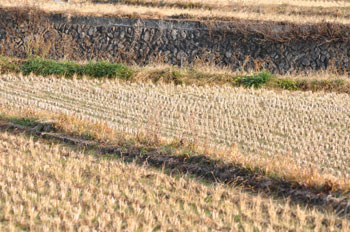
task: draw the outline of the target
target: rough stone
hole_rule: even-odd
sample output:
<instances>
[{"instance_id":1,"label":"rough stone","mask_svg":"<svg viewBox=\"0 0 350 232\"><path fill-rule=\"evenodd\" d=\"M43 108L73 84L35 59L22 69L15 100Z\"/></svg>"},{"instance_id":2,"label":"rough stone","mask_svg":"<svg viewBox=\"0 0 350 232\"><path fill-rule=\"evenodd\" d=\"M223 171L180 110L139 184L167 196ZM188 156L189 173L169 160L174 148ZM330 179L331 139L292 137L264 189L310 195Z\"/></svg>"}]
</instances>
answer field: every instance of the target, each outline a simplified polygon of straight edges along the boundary
<instances>
[{"instance_id":1,"label":"rough stone","mask_svg":"<svg viewBox=\"0 0 350 232\"><path fill-rule=\"evenodd\" d=\"M177 39L177 30L173 29L171 32L172 39L175 40Z\"/></svg>"},{"instance_id":2,"label":"rough stone","mask_svg":"<svg viewBox=\"0 0 350 232\"><path fill-rule=\"evenodd\" d=\"M303 58L302 61L301 61L304 66L309 66L310 64L310 62L308 58Z\"/></svg>"},{"instance_id":3,"label":"rough stone","mask_svg":"<svg viewBox=\"0 0 350 232\"><path fill-rule=\"evenodd\" d=\"M144 39L143 37L144 41L148 42L150 38L150 32L149 31L145 31L144 35Z\"/></svg>"},{"instance_id":4,"label":"rough stone","mask_svg":"<svg viewBox=\"0 0 350 232\"><path fill-rule=\"evenodd\" d=\"M186 58L187 58L187 54L183 51L179 51L177 54L177 59L180 60Z\"/></svg>"},{"instance_id":5,"label":"rough stone","mask_svg":"<svg viewBox=\"0 0 350 232\"><path fill-rule=\"evenodd\" d=\"M94 27L90 27L90 29L88 31L88 35L91 36L94 34L95 30L95 28Z\"/></svg>"},{"instance_id":6,"label":"rough stone","mask_svg":"<svg viewBox=\"0 0 350 232\"><path fill-rule=\"evenodd\" d=\"M122 30L119 36L120 39L124 39L125 35L125 32L123 31Z\"/></svg>"},{"instance_id":7,"label":"rough stone","mask_svg":"<svg viewBox=\"0 0 350 232\"><path fill-rule=\"evenodd\" d=\"M26 50L23 44L26 38L30 38L37 32L50 28L50 33L44 36L45 41L53 45L48 56L56 59L67 58L76 60L97 59L109 59L113 62L117 56L120 61L131 63L146 64L152 60L157 59L174 64L183 65L182 61L191 62L196 58L202 61L206 61L221 65L226 65L233 69L239 68L249 58L245 68L253 70L258 60L261 66L273 72L284 73L297 70L326 68L331 60L337 60L339 68L350 73L349 59L350 55L350 42L333 40L326 37L320 37L319 39L311 40L301 38L284 42L263 39L263 35L258 32L251 31L249 35L239 32L235 26L228 23L225 28L219 24L210 28L204 23L187 21L143 20L136 23L135 19L125 19L93 17L77 17L67 20L63 17L51 18L42 17L43 22L33 25L29 15L19 17L14 13L5 12L0 9L0 13L4 20L0 21L0 48L4 55L15 55L24 58ZM287 32L281 25L276 32L281 33ZM74 49L64 49L70 46Z\"/></svg>"},{"instance_id":8,"label":"rough stone","mask_svg":"<svg viewBox=\"0 0 350 232\"><path fill-rule=\"evenodd\" d=\"M181 31L181 35L182 39L186 39L187 35L185 31Z\"/></svg>"}]
</instances>

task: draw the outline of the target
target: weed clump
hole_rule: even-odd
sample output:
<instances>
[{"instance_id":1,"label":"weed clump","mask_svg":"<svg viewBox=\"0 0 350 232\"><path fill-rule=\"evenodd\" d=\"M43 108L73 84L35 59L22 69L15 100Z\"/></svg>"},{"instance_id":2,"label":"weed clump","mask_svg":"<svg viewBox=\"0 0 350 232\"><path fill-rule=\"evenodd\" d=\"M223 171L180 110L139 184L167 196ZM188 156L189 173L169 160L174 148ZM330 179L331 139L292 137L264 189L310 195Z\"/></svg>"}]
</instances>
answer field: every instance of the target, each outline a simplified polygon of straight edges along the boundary
<instances>
[{"instance_id":1,"label":"weed clump","mask_svg":"<svg viewBox=\"0 0 350 232\"><path fill-rule=\"evenodd\" d=\"M293 80L283 79L277 79L274 84L273 86L276 88L280 88L286 90L299 90L300 88L300 87L297 81Z\"/></svg>"},{"instance_id":2,"label":"weed clump","mask_svg":"<svg viewBox=\"0 0 350 232\"><path fill-rule=\"evenodd\" d=\"M20 71L20 69L18 65L14 59L10 59L10 58L0 55L0 74L11 73L19 73Z\"/></svg>"},{"instance_id":3,"label":"weed clump","mask_svg":"<svg viewBox=\"0 0 350 232\"><path fill-rule=\"evenodd\" d=\"M73 75L82 76L84 75L95 78L100 78L104 77L111 78L118 78L126 80L130 79L133 73L131 69L123 64L106 62L107 61L90 62L84 65L68 61L61 62L57 61L40 58L32 58L22 64L20 68L24 75L28 75L32 73L43 76L56 75L67 77L72 77Z\"/></svg>"},{"instance_id":4,"label":"weed clump","mask_svg":"<svg viewBox=\"0 0 350 232\"><path fill-rule=\"evenodd\" d=\"M100 61L95 63L90 61L87 65L83 66L83 74L88 76L100 78L103 77L114 78L118 78L126 80L130 79L132 75L132 70L128 67L122 64L118 63L111 63L103 61Z\"/></svg>"},{"instance_id":5,"label":"weed clump","mask_svg":"<svg viewBox=\"0 0 350 232\"><path fill-rule=\"evenodd\" d=\"M235 80L235 84L239 85L237 86L242 86L250 88L252 87L256 88L260 88L262 85L267 83L273 76L270 72L264 70L262 72L248 76L238 76Z\"/></svg>"}]
</instances>

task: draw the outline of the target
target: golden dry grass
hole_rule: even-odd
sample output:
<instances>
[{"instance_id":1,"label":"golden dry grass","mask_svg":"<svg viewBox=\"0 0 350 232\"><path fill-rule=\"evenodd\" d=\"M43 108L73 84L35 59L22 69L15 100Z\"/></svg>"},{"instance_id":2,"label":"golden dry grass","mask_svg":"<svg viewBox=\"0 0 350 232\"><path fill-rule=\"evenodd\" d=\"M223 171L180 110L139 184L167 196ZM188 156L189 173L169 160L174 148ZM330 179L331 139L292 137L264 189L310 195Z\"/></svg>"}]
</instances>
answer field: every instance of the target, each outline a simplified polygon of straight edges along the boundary
<instances>
[{"instance_id":1,"label":"golden dry grass","mask_svg":"<svg viewBox=\"0 0 350 232\"><path fill-rule=\"evenodd\" d=\"M331 0L327 1L321 0L169 0L165 1L159 0L121 0L118 2L128 2L133 3L131 2L140 3L146 2L157 3L172 3L177 4L175 3L192 4L190 3L197 4L206 4L210 6L213 5L219 6L226 7L234 6L235 4L244 5L263 5L261 6L268 5L287 5L305 7L350 7L350 2L345 0ZM88 0L72 0L71 2L78 3L90 2ZM114 2L107 0L98 0L95 2ZM91 3L95 1L90 1ZM116 2L118 1L113 1Z\"/></svg>"},{"instance_id":2,"label":"golden dry grass","mask_svg":"<svg viewBox=\"0 0 350 232\"><path fill-rule=\"evenodd\" d=\"M252 72L248 72L243 70L233 70L227 67L219 67L208 64L195 64L190 68L179 68L166 64L161 64L153 63L143 67L135 66L131 66L134 71L134 76L129 80L133 82L144 82L151 81L155 83L173 83L180 82L186 85L194 85L198 86L211 85L228 85L239 86L234 82L235 78L245 76L252 76ZM309 70L304 72L288 74L274 74L270 80L265 85L261 86L266 89L280 90L284 88L276 83L283 81L293 83L297 86L295 89L291 88L289 90L313 91L315 92L320 91L350 94L350 82L349 75L346 73L340 74L335 67L331 66L326 70ZM1 72L1 65L0 67L0 74Z\"/></svg>"},{"instance_id":3,"label":"golden dry grass","mask_svg":"<svg viewBox=\"0 0 350 232\"><path fill-rule=\"evenodd\" d=\"M129 134L137 134L146 130L165 138L184 138L194 141L202 147L210 146L225 150L238 149L238 154L228 152L215 156L228 162L241 163L247 166L257 166L305 184L312 185L323 184L332 179L342 190L350 189L349 176L349 133L350 124L349 117L349 94L299 92L259 90L236 88L225 86L203 87L140 83L133 84L107 80L74 80L34 77L19 77L8 74L0 78L0 101L24 110L28 108L62 112L95 122L103 122L118 131L123 131Z\"/></svg>"},{"instance_id":4,"label":"golden dry grass","mask_svg":"<svg viewBox=\"0 0 350 232\"><path fill-rule=\"evenodd\" d=\"M204 185L186 176L170 176L164 173L131 163L128 164L116 159L104 159L98 154L87 154L78 149L73 149L65 146L31 138L25 135L2 132L0 136L0 212L0 231L9 231L27 230L36 231L88 231L92 230L105 231L166 231L170 230L183 231L320 231L346 231L350 230L350 222L346 219L340 219L329 213L321 213L298 206L292 205L287 201L278 201L267 198L261 195L253 195L243 192L238 188L232 188L217 184L213 185ZM69 126L70 121L60 122Z\"/></svg>"},{"instance_id":5,"label":"golden dry grass","mask_svg":"<svg viewBox=\"0 0 350 232\"><path fill-rule=\"evenodd\" d=\"M205 5L212 5L211 9L204 8L200 9L188 9L173 7L162 7L158 6L152 1L155 6L151 6L120 4L96 4L89 2L79 0L64 4L60 4L50 0L0 0L0 5L4 7L24 7L29 6L49 12L60 12L72 15L94 15L101 16L106 15L118 17L162 18L186 17L192 19L230 20L235 20L239 19L248 20L277 21L300 23L315 23L326 22L348 24L350 23L348 11L350 4L348 1L248 1L217 1L213 0ZM177 1L183 4L185 1ZM145 1L139 1L140 4Z\"/></svg>"},{"instance_id":6,"label":"golden dry grass","mask_svg":"<svg viewBox=\"0 0 350 232\"><path fill-rule=\"evenodd\" d=\"M147 131L151 135L161 136L163 140L185 138L192 141L205 151L215 148L209 155L228 162L239 163L249 167L263 167L267 171L309 185L323 184L330 180L336 190L350 190L350 170L348 166L350 159L350 96L346 94L256 90L218 86L177 86L164 84L136 83L127 83L114 80L72 80L31 76L27 77L9 74L0 76L0 103L7 106L0 109L5 114L11 114L10 109L15 109L12 116L30 115L57 119L61 127L72 132L85 133L84 125L77 119L68 115L74 115L83 120L88 119L90 131L96 139L113 140L116 131L134 135ZM30 230L35 231L154 231L210 231L350 231L349 219L341 219L330 213L322 213L289 203L283 200L276 201L266 196L244 193L239 189L217 184L208 186L187 176L173 176L134 163L128 164L120 160L103 159L100 154L87 155L84 151L50 143L23 135L0 132L0 231ZM216 10L207 11L119 5L96 5L85 2L78 11L75 4L60 5L45 1L37 1L34 5L46 11L61 11L69 14L116 15L136 14L142 17L171 17L175 15L188 14L203 17L236 17L247 19L291 21L299 23L325 21L343 23L349 23L349 19L326 16L299 17L274 14L265 15L241 11L233 13ZM288 1L288 5L330 7L347 7L348 2L332 1ZM33 5L33 1L0 1L1 6L18 6L22 3ZM243 4L258 4L267 8L277 4L273 1L247 1ZM209 0L210 4L223 4L227 1ZM48 111L41 114L40 110Z\"/></svg>"}]
</instances>

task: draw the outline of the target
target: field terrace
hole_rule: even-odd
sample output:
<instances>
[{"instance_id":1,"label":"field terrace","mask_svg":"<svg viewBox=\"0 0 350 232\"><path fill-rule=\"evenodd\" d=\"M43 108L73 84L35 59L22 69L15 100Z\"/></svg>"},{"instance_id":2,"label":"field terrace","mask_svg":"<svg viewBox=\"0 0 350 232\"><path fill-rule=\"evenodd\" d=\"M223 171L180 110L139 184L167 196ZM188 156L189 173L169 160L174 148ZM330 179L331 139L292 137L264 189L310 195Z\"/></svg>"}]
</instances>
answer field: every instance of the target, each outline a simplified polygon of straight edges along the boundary
<instances>
[{"instance_id":1,"label":"field terrace","mask_svg":"<svg viewBox=\"0 0 350 232\"><path fill-rule=\"evenodd\" d=\"M82 60L74 63L65 57L59 61L40 58L28 53L26 58L0 57L0 172L0 230L10 231L23 230L57 231L96 230L134 231L138 230L261 231L350 231L350 88L348 73L326 70L276 76L266 71L236 71L214 66L177 67L159 63L146 66ZM2 9L29 9L33 12L60 13L67 17L84 16L104 16L112 18L188 20L192 22L231 22L248 20L257 22L290 23L296 26L311 25L348 27L350 20L350 1L214 1L139 0L109 1L71 1L67 3L56 3L52 1L0 1Z\"/></svg>"}]
</instances>

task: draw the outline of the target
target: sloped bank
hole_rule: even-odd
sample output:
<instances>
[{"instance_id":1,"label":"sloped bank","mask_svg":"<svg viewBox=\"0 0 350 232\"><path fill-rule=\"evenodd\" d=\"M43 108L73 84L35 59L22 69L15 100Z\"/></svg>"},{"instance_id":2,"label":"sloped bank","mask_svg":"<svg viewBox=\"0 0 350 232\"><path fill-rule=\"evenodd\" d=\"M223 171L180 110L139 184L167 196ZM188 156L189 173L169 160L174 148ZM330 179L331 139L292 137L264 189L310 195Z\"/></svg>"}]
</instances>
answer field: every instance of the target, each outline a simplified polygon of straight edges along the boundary
<instances>
[{"instance_id":1,"label":"sloped bank","mask_svg":"<svg viewBox=\"0 0 350 232\"><path fill-rule=\"evenodd\" d=\"M185 21L178 19L157 20L153 19L97 17L87 16L68 16L62 13L50 14L32 9L10 9L0 8L0 54L8 56L24 57L30 54L36 54L55 59L65 58L75 60L103 59L115 62L123 62L131 64L147 64L153 62L163 62L178 65L185 65L197 62L228 66L234 69L243 68L247 70L264 68L275 73L281 73L296 72L306 70L332 69L341 73L350 72L350 25L326 24L300 25L272 22L244 21L229 22L195 21Z\"/></svg>"}]
</instances>

